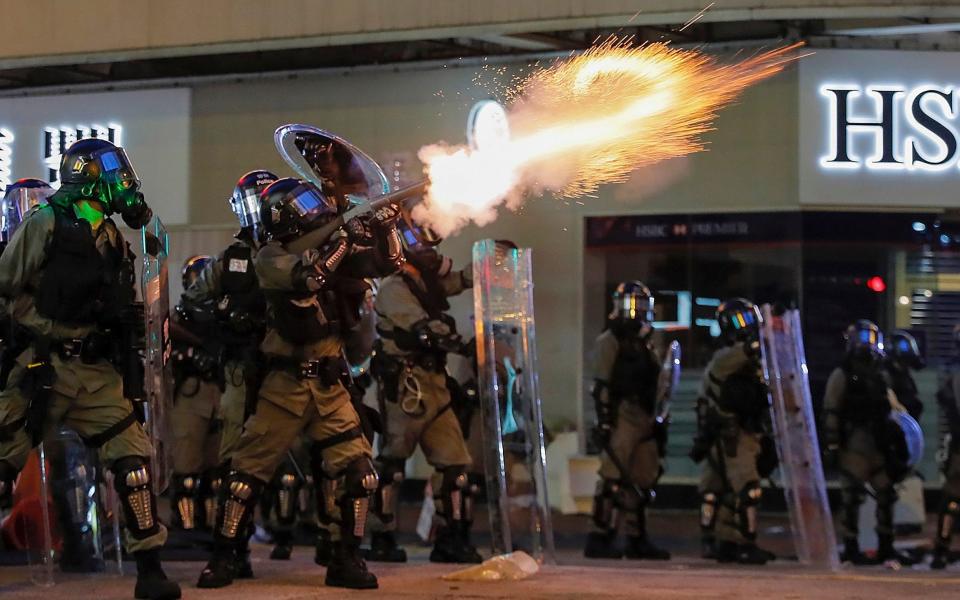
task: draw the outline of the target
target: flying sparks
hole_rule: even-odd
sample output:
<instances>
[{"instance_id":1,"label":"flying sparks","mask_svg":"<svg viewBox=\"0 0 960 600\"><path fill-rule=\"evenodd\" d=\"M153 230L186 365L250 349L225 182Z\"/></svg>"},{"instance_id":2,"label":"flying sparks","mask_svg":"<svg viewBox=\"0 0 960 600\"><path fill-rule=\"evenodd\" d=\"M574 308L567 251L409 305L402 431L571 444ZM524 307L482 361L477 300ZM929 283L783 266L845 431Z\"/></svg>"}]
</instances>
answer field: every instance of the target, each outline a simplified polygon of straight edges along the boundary
<instances>
[{"instance_id":1,"label":"flying sparks","mask_svg":"<svg viewBox=\"0 0 960 600\"><path fill-rule=\"evenodd\" d=\"M515 89L508 109L511 138L496 144L475 148L437 144L423 147L419 154L429 181L426 199L417 208L414 216L446 236L472 221L481 226L495 219L498 206L518 207L525 192L552 191L560 197L573 198L593 194L601 184L623 182L639 167L704 150L703 134L710 130L719 109L734 100L744 89L781 71L787 63L797 58L798 43L727 64L697 51L676 49L662 43L636 45L628 40L611 39L587 51L531 72Z\"/></svg>"}]
</instances>

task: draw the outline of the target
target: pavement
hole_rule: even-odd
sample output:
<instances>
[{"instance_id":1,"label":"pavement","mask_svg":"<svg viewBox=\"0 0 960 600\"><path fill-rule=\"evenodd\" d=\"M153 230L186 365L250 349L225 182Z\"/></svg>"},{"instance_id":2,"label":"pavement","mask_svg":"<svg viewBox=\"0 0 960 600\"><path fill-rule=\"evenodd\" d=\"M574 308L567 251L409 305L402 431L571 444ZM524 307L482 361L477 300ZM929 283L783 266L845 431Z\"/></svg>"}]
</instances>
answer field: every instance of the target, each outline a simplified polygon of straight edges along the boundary
<instances>
[{"instance_id":1,"label":"pavement","mask_svg":"<svg viewBox=\"0 0 960 600\"><path fill-rule=\"evenodd\" d=\"M427 560L429 550L411 537L403 537L411 562L402 565L370 563L380 580L380 590L359 592L323 587L324 568L312 564L312 548L298 545L290 561L269 561L269 545L253 545L253 564L256 577L219 590L200 590L193 587L203 562L166 562L167 575L181 583L184 598L245 600L260 599L280 600L318 598L502 598L506 599L641 598L648 600L687 598L706 599L732 599L749 598L806 600L815 598L844 600L919 597L926 599L960 598L960 563L943 572L930 571L926 564L896 569L889 566L846 568L834 573L809 569L786 557L763 567L727 566L697 557L695 514L688 511L662 511L651 516L651 532L658 541L675 552L673 561L656 563L619 560L588 561L581 556L583 537L589 526L585 517L557 518L557 565L546 565L529 579L511 582L447 582L440 577L456 570L458 566L430 564ZM0 598L14 600L51 600L55 598L105 600L132 598L133 563L125 563L128 574L69 575L57 573L57 585L41 588L30 581L30 569L23 567L0 567ZM784 556L790 555L790 541L781 516L764 517L762 538L765 546Z\"/></svg>"}]
</instances>

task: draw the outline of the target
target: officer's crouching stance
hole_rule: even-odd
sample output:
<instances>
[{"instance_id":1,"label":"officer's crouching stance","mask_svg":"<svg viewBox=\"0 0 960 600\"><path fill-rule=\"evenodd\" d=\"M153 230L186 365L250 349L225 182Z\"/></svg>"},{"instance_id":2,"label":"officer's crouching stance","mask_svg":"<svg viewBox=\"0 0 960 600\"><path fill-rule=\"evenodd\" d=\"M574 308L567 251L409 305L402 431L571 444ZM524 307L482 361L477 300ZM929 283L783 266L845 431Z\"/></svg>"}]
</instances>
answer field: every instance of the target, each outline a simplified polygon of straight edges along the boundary
<instances>
[{"instance_id":1,"label":"officer's crouching stance","mask_svg":"<svg viewBox=\"0 0 960 600\"><path fill-rule=\"evenodd\" d=\"M335 547L326 574L326 585L355 588L376 588L378 584L359 555L369 501L378 484L370 445L362 435L359 418L341 381L343 337L359 317L358 311L369 285L361 278L386 274L402 263L402 247L396 227L397 211L383 208L369 218L352 219L320 247L292 255L286 246L308 232L329 222L349 206L345 198L336 200L309 183L287 177L271 184L261 195L261 212L269 241L255 257L256 272L268 304L268 330L261 347L269 368L260 389L255 413L248 418L226 480L216 528L214 556L199 578L199 587L221 587L232 583L235 550L244 536L261 493L297 436L304 432L316 441L314 463L321 464L332 479L344 477L336 504L340 513L331 532Z\"/></svg>"},{"instance_id":2,"label":"officer's crouching stance","mask_svg":"<svg viewBox=\"0 0 960 600\"><path fill-rule=\"evenodd\" d=\"M135 598L171 599L180 597L179 585L166 579L157 554L168 532L158 519L150 467L151 443L124 392L124 384L117 366L123 360L137 360L129 344L130 332L144 317L131 308L134 298L133 254L109 215L118 212L129 226L140 229L153 215L138 191L139 181L123 150L104 140L84 139L72 144L63 155L60 168L61 187L45 207L30 214L11 239L0 260L0 294L9 301L18 338L10 343L21 347L4 391L0 395L0 481L10 481L24 465L30 449L61 423L76 431L87 445L98 449L101 461L113 471L115 486L124 510L128 549L136 559L138 575Z\"/></svg>"}]
</instances>

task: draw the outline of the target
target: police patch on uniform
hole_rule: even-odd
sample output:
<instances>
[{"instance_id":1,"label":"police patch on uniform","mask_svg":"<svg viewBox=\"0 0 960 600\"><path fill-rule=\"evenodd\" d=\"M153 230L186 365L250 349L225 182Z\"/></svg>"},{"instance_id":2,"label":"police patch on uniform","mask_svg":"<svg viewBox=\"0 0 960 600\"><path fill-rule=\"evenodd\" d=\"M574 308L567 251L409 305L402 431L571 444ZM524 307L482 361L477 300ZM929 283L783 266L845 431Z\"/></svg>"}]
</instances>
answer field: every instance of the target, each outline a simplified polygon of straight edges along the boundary
<instances>
[{"instance_id":1,"label":"police patch on uniform","mask_svg":"<svg viewBox=\"0 0 960 600\"><path fill-rule=\"evenodd\" d=\"M246 273L248 269L248 260L230 258L228 266L228 270L231 272Z\"/></svg>"}]
</instances>

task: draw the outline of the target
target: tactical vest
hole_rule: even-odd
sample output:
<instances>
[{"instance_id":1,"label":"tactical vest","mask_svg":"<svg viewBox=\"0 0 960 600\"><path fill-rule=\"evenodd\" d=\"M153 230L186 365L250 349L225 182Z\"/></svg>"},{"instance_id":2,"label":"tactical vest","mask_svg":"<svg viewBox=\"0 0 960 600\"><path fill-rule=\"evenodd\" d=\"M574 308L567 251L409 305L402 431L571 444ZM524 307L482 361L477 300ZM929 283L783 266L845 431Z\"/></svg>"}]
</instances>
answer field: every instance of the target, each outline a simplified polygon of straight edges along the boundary
<instances>
[{"instance_id":1,"label":"tactical vest","mask_svg":"<svg viewBox=\"0 0 960 600\"><path fill-rule=\"evenodd\" d=\"M759 373L757 366L752 360L737 371L731 374L720 383L717 404L722 410L736 415L741 426L750 431L761 432L769 410L768 390Z\"/></svg>"},{"instance_id":2,"label":"tactical vest","mask_svg":"<svg viewBox=\"0 0 960 600\"><path fill-rule=\"evenodd\" d=\"M225 316L224 323L229 333L233 321L229 316L239 313L258 322L263 322L266 308L265 299L259 287L253 260L253 248L242 242L236 242L225 250L222 257L221 295L218 301L218 311ZM238 342L248 341L250 335L248 331L237 332L242 338Z\"/></svg>"},{"instance_id":3,"label":"tactical vest","mask_svg":"<svg viewBox=\"0 0 960 600\"><path fill-rule=\"evenodd\" d=\"M905 368L901 369L889 364L887 370L891 381L890 385L898 400L907 410L911 415L916 416L923 410L922 400L920 400L918 390L915 382L909 371Z\"/></svg>"},{"instance_id":4,"label":"tactical vest","mask_svg":"<svg viewBox=\"0 0 960 600\"><path fill-rule=\"evenodd\" d=\"M887 385L878 366L874 368L857 367L849 363L842 366L846 379L846 388L840 416L843 421L850 425L868 426L880 424L888 418L891 409L887 393Z\"/></svg>"},{"instance_id":5,"label":"tactical vest","mask_svg":"<svg viewBox=\"0 0 960 600\"><path fill-rule=\"evenodd\" d=\"M40 315L58 322L73 325L91 325L101 320L109 319L120 308L115 305L116 287L121 284L120 275L121 251L108 245L106 255L101 255L97 248L96 241L89 222L75 216L71 207L62 208L52 204L55 216L54 230L39 285L35 292L36 309ZM111 227L113 222L106 220L101 227Z\"/></svg>"},{"instance_id":6,"label":"tactical vest","mask_svg":"<svg viewBox=\"0 0 960 600\"><path fill-rule=\"evenodd\" d=\"M659 374L661 367L654 353L644 340L634 337L632 338L618 338L619 348L610 377L610 398L615 402L622 400L635 402L648 412L652 412L655 407Z\"/></svg>"},{"instance_id":7,"label":"tactical vest","mask_svg":"<svg viewBox=\"0 0 960 600\"><path fill-rule=\"evenodd\" d=\"M282 338L295 345L305 345L314 343L331 336L343 336L360 321L360 309L369 286L364 280L338 276L332 286L314 293L292 292L272 292L266 295L271 306L270 322Z\"/></svg>"}]
</instances>

